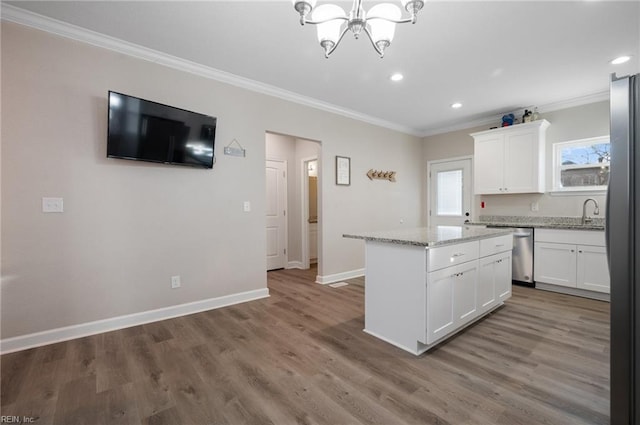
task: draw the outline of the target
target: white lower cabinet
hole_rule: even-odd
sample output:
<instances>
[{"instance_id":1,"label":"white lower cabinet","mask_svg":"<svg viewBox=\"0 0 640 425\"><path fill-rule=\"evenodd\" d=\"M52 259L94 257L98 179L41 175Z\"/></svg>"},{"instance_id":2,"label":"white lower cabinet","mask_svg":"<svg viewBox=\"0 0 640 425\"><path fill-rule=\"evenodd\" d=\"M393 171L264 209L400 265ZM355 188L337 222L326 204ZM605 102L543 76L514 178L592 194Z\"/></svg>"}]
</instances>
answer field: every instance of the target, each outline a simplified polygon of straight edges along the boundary
<instances>
[{"instance_id":1,"label":"white lower cabinet","mask_svg":"<svg viewBox=\"0 0 640 425\"><path fill-rule=\"evenodd\" d=\"M534 250L534 274L536 282L540 282L569 287L576 287L576 266L577 262L576 249L576 245L556 243L536 242Z\"/></svg>"},{"instance_id":2,"label":"white lower cabinet","mask_svg":"<svg viewBox=\"0 0 640 425\"><path fill-rule=\"evenodd\" d=\"M509 251L479 259L478 300L478 308L480 314L491 310L494 306L507 299L511 296L512 256L511 250Z\"/></svg>"},{"instance_id":3,"label":"white lower cabinet","mask_svg":"<svg viewBox=\"0 0 640 425\"><path fill-rule=\"evenodd\" d=\"M610 279L607 259L606 254L606 247L590 246L577 245L578 252L577 269L577 287L582 289L606 293L610 293Z\"/></svg>"},{"instance_id":4,"label":"white lower cabinet","mask_svg":"<svg viewBox=\"0 0 640 425\"><path fill-rule=\"evenodd\" d=\"M427 298L427 343L429 344L441 338L460 326L471 320L475 315L477 308L476 298L478 269L478 260L428 273Z\"/></svg>"},{"instance_id":5,"label":"white lower cabinet","mask_svg":"<svg viewBox=\"0 0 640 425\"><path fill-rule=\"evenodd\" d=\"M432 344L461 328L475 319L495 308L511 295L511 263L512 235L506 235L501 237L493 238L462 245L430 249L428 266L431 271L427 273L426 314L426 344ZM447 262L455 264L449 267L441 268ZM455 263L464 257L465 262Z\"/></svg>"},{"instance_id":6,"label":"white lower cabinet","mask_svg":"<svg viewBox=\"0 0 640 425\"><path fill-rule=\"evenodd\" d=\"M534 252L534 274L536 283L540 283L569 288L605 293L610 293L610 280L603 232L541 229L536 231L536 238Z\"/></svg>"}]
</instances>

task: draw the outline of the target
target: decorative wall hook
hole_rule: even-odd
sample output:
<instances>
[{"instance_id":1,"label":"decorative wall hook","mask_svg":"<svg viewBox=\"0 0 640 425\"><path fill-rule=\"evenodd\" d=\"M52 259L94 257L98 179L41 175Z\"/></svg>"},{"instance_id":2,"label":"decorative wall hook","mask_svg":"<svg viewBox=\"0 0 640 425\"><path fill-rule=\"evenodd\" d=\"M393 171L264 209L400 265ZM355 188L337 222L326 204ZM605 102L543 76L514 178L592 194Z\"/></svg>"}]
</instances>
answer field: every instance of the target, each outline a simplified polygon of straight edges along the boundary
<instances>
[{"instance_id":1,"label":"decorative wall hook","mask_svg":"<svg viewBox=\"0 0 640 425\"><path fill-rule=\"evenodd\" d=\"M366 173L367 177L371 180L375 179L388 180L391 182L396 182L395 175L396 177L396 172L394 171L380 171L371 169Z\"/></svg>"}]
</instances>

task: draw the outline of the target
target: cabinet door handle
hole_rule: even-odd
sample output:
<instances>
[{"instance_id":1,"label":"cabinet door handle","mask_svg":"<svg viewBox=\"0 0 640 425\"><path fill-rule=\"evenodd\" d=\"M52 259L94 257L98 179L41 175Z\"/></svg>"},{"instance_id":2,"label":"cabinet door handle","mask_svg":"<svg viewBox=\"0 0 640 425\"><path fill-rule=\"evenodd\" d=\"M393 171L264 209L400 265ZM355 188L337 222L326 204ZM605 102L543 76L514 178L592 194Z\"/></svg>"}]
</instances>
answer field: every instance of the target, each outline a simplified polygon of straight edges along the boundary
<instances>
[{"instance_id":1,"label":"cabinet door handle","mask_svg":"<svg viewBox=\"0 0 640 425\"><path fill-rule=\"evenodd\" d=\"M494 246L499 247L501 247L505 245L503 244L497 244Z\"/></svg>"},{"instance_id":2,"label":"cabinet door handle","mask_svg":"<svg viewBox=\"0 0 640 425\"><path fill-rule=\"evenodd\" d=\"M576 251L572 249L571 250L570 252L574 253Z\"/></svg>"},{"instance_id":3,"label":"cabinet door handle","mask_svg":"<svg viewBox=\"0 0 640 425\"><path fill-rule=\"evenodd\" d=\"M460 257L466 255L463 253L456 253L452 255L452 258Z\"/></svg>"},{"instance_id":4,"label":"cabinet door handle","mask_svg":"<svg viewBox=\"0 0 640 425\"><path fill-rule=\"evenodd\" d=\"M581 250L577 251L580 253L583 253L583 251Z\"/></svg>"}]
</instances>

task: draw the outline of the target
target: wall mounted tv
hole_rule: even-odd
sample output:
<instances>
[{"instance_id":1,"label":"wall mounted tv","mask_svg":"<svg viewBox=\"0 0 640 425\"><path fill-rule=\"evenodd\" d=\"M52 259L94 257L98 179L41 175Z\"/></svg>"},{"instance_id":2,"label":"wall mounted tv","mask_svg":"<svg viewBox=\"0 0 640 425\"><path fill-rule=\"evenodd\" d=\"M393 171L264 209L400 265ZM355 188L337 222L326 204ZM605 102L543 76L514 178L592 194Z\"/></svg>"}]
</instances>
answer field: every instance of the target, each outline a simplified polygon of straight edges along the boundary
<instances>
[{"instance_id":1,"label":"wall mounted tv","mask_svg":"<svg viewBox=\"0 0 640 425\"><path fill-rule=\"evenodd\" d=\"M212 168L214 161L215 134L217 119L213 117L118 93L113 91L108 91L108 105L109 109L108 126L107 157L207 168Z\"/></svg>"}]
</instances>

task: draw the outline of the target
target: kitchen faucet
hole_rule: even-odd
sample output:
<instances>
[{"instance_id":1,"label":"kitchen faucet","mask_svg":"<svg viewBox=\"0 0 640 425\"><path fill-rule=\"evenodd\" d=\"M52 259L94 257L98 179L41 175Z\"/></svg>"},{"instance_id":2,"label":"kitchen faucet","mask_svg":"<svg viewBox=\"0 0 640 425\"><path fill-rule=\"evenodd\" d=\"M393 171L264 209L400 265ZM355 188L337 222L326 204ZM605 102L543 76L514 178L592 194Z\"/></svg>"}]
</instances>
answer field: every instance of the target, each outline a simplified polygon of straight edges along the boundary
<instances>
[{"instance_id":1,"label":"kitchen faucet","mask_svg":"<svg viewBox=\"0 0 640 425\"><path fill-rule=\"evenodd\" d=\"M589 198L584 201L583 205L582 220L582 225L584 225L588 223L591 223L592 219L592 218L587 216L586 213L586 206L589 201L593 201L594 205L595 205L593 214L595 215L599 215L599 208L598 204L596 200L592 198Z\"/></svg>"}]
</instances>

